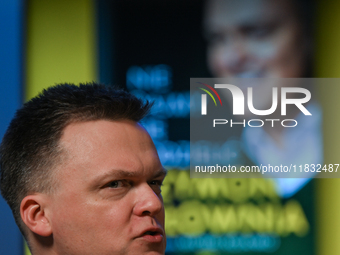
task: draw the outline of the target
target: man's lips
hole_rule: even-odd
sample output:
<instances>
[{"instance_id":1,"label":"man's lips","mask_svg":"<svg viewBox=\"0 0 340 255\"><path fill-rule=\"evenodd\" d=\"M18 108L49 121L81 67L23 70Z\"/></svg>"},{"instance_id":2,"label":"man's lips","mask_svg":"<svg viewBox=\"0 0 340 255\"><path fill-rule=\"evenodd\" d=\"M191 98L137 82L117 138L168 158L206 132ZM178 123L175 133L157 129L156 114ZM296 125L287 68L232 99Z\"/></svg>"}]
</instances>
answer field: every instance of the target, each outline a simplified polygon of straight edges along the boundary
<instances>
[{"instance_id":1,"label":"man's lips","mask_svg":"<svg viewBox=\"0 0 340 255\"><path fill-rule=\"evenodd\" d=\"M139 237L148 242L156 243L158 242L162 242L163 240L164 232L162 228L156 227L152 227L144 230L139 236Z\"/></svg>"}]
</instances>

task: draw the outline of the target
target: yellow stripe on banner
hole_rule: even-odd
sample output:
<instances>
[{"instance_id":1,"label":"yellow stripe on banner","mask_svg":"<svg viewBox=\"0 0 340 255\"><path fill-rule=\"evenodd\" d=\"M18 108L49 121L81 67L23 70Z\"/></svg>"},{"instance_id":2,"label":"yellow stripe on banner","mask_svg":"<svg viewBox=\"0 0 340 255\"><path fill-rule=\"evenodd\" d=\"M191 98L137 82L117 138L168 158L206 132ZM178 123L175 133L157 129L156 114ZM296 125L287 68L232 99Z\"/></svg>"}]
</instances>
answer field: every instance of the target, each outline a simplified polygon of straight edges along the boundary
<instances>
[{"instance_id":1,"label":"yellow stripe on banner","mask_svg":"<svg viewBox=\"0 0 340 255\"><path fill-rule=\"evenodd\" d=\"M95 9L94 0L60 0L56 1L52 0L32 0L27 2L28 6L27 29L27 61L26 72L27 78L26 99L29 99L36 95L43 89L56 83L67 82L77 83L81 82L92 81L96 79L96 58Z\"/></svg>"},{"instance_id":2,"label":"yellow stripe on banner","mask_svg":"<svg viewBox=\"0 0 340 255\"><path fill-rule=\"evenodd\" d=\"M93 0L60 0L56 1L52 0L32 0L27 2L28 7L27 18L26 88L25 99L27 100L35 96L45 88L58 83L67 82L76 83L92 81L96 79L96 56L95 5ZM25 244L24 254L31 255Z\"/></svg>"},{"instance_id":3,"label":"yellow stripe on banner","mask_svg":"<svg viewBox=\"0 0 340 255\"><path fill-rule=\"evenodd\" d=\"M340 24L340 2L331 0L317 0L316 47L316 61L315 70L318 77L332 77L336 78L340 77L340 31L337 24ZM340 201L339 197L340 191L340 179L317 179L316 201L316 227L317 255L340 254L340 219L339 215L340 209ZM326 163L340 163L340 134L339 130L340 120L338 109L340 109L340 85L336 88L332 87L332 91L328 86L321 86L319 90L323 111L324 154Z\"/></svg>"}]
</instances>

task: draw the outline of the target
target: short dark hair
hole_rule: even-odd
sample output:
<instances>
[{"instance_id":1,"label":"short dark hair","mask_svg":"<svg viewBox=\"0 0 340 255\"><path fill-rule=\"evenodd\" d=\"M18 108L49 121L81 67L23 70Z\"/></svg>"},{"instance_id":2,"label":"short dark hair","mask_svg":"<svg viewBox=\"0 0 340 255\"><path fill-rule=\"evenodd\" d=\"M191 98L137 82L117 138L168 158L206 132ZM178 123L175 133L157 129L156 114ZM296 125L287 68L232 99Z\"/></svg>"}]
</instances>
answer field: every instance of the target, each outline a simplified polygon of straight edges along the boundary
<instances>
[{"instance_id":1,"label":"short dark hair","mask_svg":"<svg viewBox=\"0 0 340 255\"><path fill-rule=\"evenodd\" d=\"M93 83L82 84L78 85L64 83L46 89L36 97L25 103L23 107L17 111L4 136L0 148L0 187L2 195L10 206L17 224L23 234L27 239L20 213L20 205L23 198L28 195L37 192L51 192L53 188L52 178L53 174L51 170L62 158L62 149L59 142L65 127L71 123L98 120L132 120L138 122L148 113L152 105L148 101L144 102L124 90Z\"/></svg>"}]
</instances>

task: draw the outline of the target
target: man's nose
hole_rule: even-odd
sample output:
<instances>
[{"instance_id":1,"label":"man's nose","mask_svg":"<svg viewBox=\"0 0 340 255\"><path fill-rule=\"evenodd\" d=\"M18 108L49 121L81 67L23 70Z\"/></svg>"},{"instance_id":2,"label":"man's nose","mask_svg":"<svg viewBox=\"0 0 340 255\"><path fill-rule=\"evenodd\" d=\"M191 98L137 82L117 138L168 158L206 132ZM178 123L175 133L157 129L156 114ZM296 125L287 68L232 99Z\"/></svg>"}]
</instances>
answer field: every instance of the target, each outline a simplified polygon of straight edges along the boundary
<instances>
[{"instance_id":1,"label":"man's nose","mask_svg":"<svg viewBox=\"0 0 340 255\"><path fill-rule=\"evenodd\" d=\"M141 184L136 191L136 198L134 207L133 211L135 215L142 216L146 215L153 216L157 214L163 210L163 202L162 198L160 194L156 194L154 190L147 184L145 183L146 184Z\"/></svg>"}]
</instances>

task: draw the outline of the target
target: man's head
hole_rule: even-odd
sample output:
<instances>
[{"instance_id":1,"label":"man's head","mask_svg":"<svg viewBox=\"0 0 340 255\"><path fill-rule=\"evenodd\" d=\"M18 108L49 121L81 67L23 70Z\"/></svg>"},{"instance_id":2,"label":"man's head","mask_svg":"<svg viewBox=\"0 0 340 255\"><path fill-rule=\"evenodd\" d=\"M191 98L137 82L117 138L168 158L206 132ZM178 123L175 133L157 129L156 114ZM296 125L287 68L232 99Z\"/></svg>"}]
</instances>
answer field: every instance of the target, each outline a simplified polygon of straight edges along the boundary
<instances>
[{"instance_id":1,"label":"man's head","mask_svg":"<svg viewBox=\"0 0 340 255\"><path fill-rule=\"evenodd\" d=\"M163 254L165 249L164 218L164 211L160 188L165 174L152 141L148 134L138 123L149 111L150 105L123 91L92 84L78 86L63 84L46 90L39 96L26 103L17 113L4 137L0 150L1 160L1 191L11 208L18 225L28 241L33 254L47 253L49 251L62 254Z\"/></svg>"}]
</instances>

